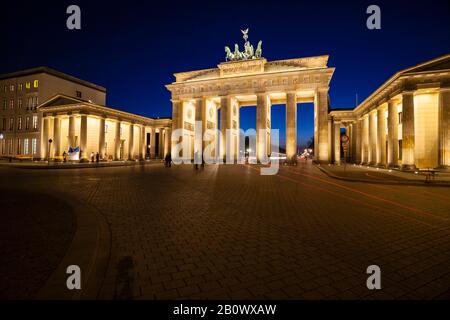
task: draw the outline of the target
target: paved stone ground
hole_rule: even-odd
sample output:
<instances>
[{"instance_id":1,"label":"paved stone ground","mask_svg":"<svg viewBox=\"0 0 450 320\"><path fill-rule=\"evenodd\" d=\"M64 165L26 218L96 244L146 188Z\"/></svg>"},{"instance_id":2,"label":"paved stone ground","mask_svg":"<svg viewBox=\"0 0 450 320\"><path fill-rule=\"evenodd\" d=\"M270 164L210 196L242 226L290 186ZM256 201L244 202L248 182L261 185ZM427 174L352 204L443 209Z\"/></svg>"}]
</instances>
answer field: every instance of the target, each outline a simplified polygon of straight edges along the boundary
<instances>
[{"instance_id":1,"label":"paved stone ground","mask_svg":"<svg viewBox=\"0 0 450 320\"><path fill-rule=\"evenodd\" d=\"M398 170L391 170L373 167L349 164L343 165L325 165L321 166L322 169L337 177L351 180L356 179L363 182L365 181L380 182L408 183L425 184L426 182L426 173L419 170L417 174L413 172L406 172ZM447 170L438 170L431 184L435 184L448 185L450 188L450 172Z\"/></svg>"},{"instance_id":2,"label":"paved stone ground","mask_svg":"<svg viewBox=\"0 0 450 320\"><path fill-rule=\"evenodd\" d=\"M196 171L190 166L164 168L160 165L135 167L62 170L56 171L0 169L0 186L15 184L28 189L56 189L95 207L104 214L110 225L112 236L111 259L102 290L101 298L132 299L408 299L450 299L450 188L373 185L331 179L310 164L303 164L295 168L283 167L277 176L260 176L258 167L242 166L209 166L203 171ZM376 292L366 289L366 268L374 263L382 268L382 290Z\"/></svg>"},{"instance_id":3,"label":"paved stone ground","mask_svg":"<svg viewBox=\"0 0 450 320\"><path fill-rule=\"evenodd\" d=\"M75 219L71 208L62 201L45 194L41 194L39 189L32 193L21 189L2 188L9 181L2 181L0 189L0 255L1 259L0 270L0 299L31 299L45 283L60 262L70 243L75 229Z\"/></svg>"}]
</instances>

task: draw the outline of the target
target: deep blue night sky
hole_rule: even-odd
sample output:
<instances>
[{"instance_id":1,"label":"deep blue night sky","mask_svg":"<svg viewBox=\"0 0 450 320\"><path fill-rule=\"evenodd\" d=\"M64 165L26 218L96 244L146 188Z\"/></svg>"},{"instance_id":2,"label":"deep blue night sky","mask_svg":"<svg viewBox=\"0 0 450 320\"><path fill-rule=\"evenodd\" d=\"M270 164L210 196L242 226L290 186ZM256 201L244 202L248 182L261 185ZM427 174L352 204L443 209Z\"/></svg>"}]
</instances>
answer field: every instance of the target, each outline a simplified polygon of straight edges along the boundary
<instances>
[{"instance_id":1,"label":"deep blue night sky","mask_svg":"<svg viewBox=\"0 0 450 320\"><path fill-rule=\"evenodd\" d=\"M448 0L411 2L407 1L246 1L171 1L147 2L130 0L126 1L35 1L31 2L3 1L0 25L3 39L0 52L0 74L36 66L46 65L108 88L107 105L128 111L153 117L171 115L170 95L163 86L173 81L172 73L214 67L224 60L223 46L238 43L242 46L241 28L250 27L250 41L256 45L258 40L263 40L263 56L269 60L273 60L330 54L329 66L336 67L330 93L332 108L354 108L356 92L360 102L398 70L450 52L450 5ZM299 137L301 144L313 135L312 105L302 105L299 109ZM66 27L66 7L71 4L78 4L82 11L82 31L69 31ZM382 11L382 30L371 31L366 28L366 8L371 4L378 4ZM285 128L285 114L282 107L273 107L272 127L280 129L283 137ZM255 127L255 107L242 111L242 127Z\"/></svg>"}]
</instances>

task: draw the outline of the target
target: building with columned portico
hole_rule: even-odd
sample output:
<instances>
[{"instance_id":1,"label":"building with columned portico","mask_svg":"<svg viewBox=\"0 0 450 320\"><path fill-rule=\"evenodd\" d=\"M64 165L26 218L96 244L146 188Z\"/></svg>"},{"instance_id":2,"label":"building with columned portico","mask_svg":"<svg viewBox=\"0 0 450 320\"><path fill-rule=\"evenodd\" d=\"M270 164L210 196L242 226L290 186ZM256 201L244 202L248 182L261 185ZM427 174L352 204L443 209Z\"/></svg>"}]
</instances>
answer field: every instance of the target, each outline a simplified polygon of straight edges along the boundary
<instances>
[{"instance_id":1,"label":"building with columned portico","mask_svg":"<svg viewBox=\"0 0 450 320\"><path fill-rule=\"evenodd\" d=\"M331 132L330 138L332 151L332 162L340 163L343 156L341 152L340 135L341 129L345 129L349 137L348 160L355 163L381 167L400 168L407 170L439 168L450 168L450 54L449 54L400 71L394 75L364 101L353 110L332 110L329 117Z\"/></svg>"},{"instance_id":2,"label":"building with columned portico","mask_svg":"<svg viewBox=\"0 0 450 320\"><path fill-rule=\"evenodd\" d=\"M330 82L334 72L334 68L328 66L328 56L313 57L274 61L270 62L263 58L225 62L220 64L217 68L190 72L175 73L175 82L167 86L172 95L173 112L172 117L172 130L183 129L184 133L182 139L190 140L189 145L194 146L194 125L196 121L203 121L202 136L208 130L218 129L220 124L221 137L217 136L210 140L220 140L220 150L216 150L223 158L227 143L230 145L231 158L237 159L239 145L240 109L249 106L257 106L256 133L256 153L258 160L262 160L270 153L271 117L271 104L286 104L286 151L288 159L293 159L297 153L297 103L314 103L316 154L319 161L326 162L330 160L328 113L329 109L329 98L328 94ZM226 141L225 130L231 130L231 142ZM171 145L175 146L179 141L173 140ZM191 148L190 152L192 157L195 148Z\"/></svg>"},{"instance_id":3,"label":"building with columned portico","mask_svg":"<svg viewBox=\"0 0 450 320\"><path fill-rule=\"evenodd\" d=\"M248 40L248 30L244 32L245 50L241 53L237 44L234 53L226 46L227 61L219 64L217 68L186 72L174 73L175 81L165 87L171 92L173 115L172 129L183 134L172 138L172 154L183 159L193 159L196 151L205 148L205 142L198 146L195 138L199 129L201 137L208 137L207 142L216 146L211 155L236 161L242 152L240 142L240 111L243 107L256 106L256 158L261 161L271 155L271 105L276 104L286 104L286 155L288 160L295 160L297 156L297 104L314 102L314 155L318 162L340 164L344 156L346 161L361 164L410 170L450 167L450 54L406 69L397 73L353 110L331 110L328 93L335 68L328 66L328 56L322 56L272 61L268 61L262 57L261 41L256 52ZM341 129L345 129L346 141L344 149L342 144ZM196 128L194 124L202 122L201 128ZM188 146L182 148L174 147L179 145Z\"/></svg>"},{"instance_id":4,"label":"building with columned portico","mask_svg":"<svg viewBox=\"0 0 450 320\"><path fill-rule=\"evenodd\" d=\"M81 151L80 160L87 160L91 154L99 153L100 159L112 161L125 160L142 160L148 158L163 158L170 150L171 118L153 119L111 108L68 96L57 95L38 107L43 119L42 132L41 158L57 158L68 152L70 147L79 146Z\"/></svg>"}]
</instances>

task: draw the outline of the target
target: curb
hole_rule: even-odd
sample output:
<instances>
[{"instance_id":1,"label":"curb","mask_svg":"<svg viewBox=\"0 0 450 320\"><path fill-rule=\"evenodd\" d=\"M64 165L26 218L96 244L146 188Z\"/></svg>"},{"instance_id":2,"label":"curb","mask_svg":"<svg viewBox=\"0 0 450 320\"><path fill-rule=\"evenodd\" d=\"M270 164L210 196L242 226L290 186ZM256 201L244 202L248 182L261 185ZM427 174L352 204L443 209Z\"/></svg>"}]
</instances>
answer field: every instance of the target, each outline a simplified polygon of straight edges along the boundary
<instances>
[{"instance_id":1,"label":"curb","mask_svg":"<svg viewBox=\"0 0 450 320\"><path fill-rule=\"evenodd\" d=\"M94 165L86 164L76 164L72 166L70 165L48 165L50 166L42 165L24 165L4 164L0 164L0 167L6 167L17 169L45 170L62 170L85 169L104 168L119 167L142 166L156 164L160 164L163 162L155 161L149 162L142 162L132 163L134 162L127 163L105 164L98 164Z\"/></svg>"},{"instance_id":2,"label":"curb","mask_svg":"<svg viewBox=\"0 0 450 320\"><path fill-rule=\"evenodd\" d=\"M36 300L92 300L97 299L100 293L110 258L111 250L111 235L108 223L102 214L95 208L83 202L82 203L68 200L67 202L74 210L76 217L76 229L72 242L60 263L56 269L49 278L46 284L40 290L34 298ZM76 265L80 267L81 271L81 290L68 290L66 284L68 274L66 274L67 266ZM67 195L64 199L68 199Z\"/></svg>"},{"instance_id":3,"label":"curb","mask_svg":"<svg viewBox=\"0 0 450 320\"><path fill-rule=\"evenodd\" d=\"M359 182L373 184L393 185L414 186L437 187L450 187L450 183L440 182L427 183L423 182L415 181L398 181L388 180L382 181L362 179L347 178L335 175L322 167L318 165L316 165L317 168L329 177L334 179L351 182Z\"/></svg>"}]
</instances>

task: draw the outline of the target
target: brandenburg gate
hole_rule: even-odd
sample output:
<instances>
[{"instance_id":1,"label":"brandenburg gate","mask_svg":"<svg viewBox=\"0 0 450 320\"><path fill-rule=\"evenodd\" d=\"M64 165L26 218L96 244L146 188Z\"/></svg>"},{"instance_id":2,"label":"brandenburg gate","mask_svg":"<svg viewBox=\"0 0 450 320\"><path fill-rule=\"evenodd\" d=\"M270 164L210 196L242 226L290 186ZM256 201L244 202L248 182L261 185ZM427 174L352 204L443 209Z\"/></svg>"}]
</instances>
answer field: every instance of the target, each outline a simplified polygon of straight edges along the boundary
<instances>
[{"instance_id":1,"label":"brandenburg gate","mask_svg":"<svg viewBox=\"0 0 450 320\"><path fill-rule=\"evenodd\" d=\"M256 157L260 162L270 154L271 146L271 105L286 104L286 154L288 161L295 159L297 151L297 103L314 103L315 130L314 134L316 159L322 162L330 162L329 130L329 85L335 69L328 67L328 56L321 56L273 61L268 61L262 57L262 42L260 41L255 51L248 39L248 30L243 31L246 51L240 52L237 44L233 53L229 48L225 46L226 62L219 64L217 68L187 72L174 73L175 82L166 86L172 95L173 115L172 130L182 129L183 135L178 139L172 135L172 158L177 151L174 147L186 138L189 142L189 149L183 157L192 159L198 147L194 147L194 137L199 133L195 130L201 130L202 137L208 132L218 132L220 120L220 134L212 134L202 144L203 151L210 142L217 146L217 139L221 139L217 156L237 159L239 152L240 108L248 106L257 106L256 131ZM196 124L199 120L202 124L200 129ZM231 135L225 135L226 130L230 130ZM213 146L212 153L217 152Z\"/></svg>"}]
</instances>

